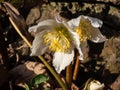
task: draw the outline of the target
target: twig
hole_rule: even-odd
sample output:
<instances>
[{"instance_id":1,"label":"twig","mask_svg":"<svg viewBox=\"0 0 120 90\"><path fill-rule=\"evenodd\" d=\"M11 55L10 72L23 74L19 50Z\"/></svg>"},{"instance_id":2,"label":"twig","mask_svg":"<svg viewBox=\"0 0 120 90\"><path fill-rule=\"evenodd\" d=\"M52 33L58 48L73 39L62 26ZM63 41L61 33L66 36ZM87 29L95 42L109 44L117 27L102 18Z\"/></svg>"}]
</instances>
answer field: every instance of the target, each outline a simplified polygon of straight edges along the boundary
<instances>
[{"instance_id":1,"label":"twig","mask_svg":"<svg viewBox=\"0 0 120 90\"><path fill-rule=\"evenodd\" d=\"M69 90L71 90L72 80L72 65L71 63L68 67L67 65L66 72L66 79L67 85Z\"/></svg>"},{"instance_id":2,"label":"twig","mask_svg":"<svg viewBox=\"0 0 120 90\"><path fill-rule=\"evenodd\" d=\"M79 53L77 51L76 58L75 69L74 68L73 78L74 82L76 80L79 69L80 64L79 66L80 62L80 61L78 57Z\"/></svg>"}]
</instances>

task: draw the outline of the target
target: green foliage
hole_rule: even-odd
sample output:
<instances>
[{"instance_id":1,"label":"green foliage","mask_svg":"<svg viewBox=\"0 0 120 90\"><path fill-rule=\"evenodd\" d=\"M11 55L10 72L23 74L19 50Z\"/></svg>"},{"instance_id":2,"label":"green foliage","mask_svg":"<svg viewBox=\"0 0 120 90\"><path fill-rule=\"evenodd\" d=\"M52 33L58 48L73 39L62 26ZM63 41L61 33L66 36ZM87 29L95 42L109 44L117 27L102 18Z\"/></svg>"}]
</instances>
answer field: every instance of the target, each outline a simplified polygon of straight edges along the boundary
<instances>
[{"instance_id":1,"label":"green foliage","mask_svg":"<svg viewBox=\"0 0 120 90\"><path fill-rule=\"evenodd\" d=\"M49 77L44 75L45 74L40 74L36 76L32 79L31 84L33 85L31 86L27 86L29 85L25 83L25 90L30 90L34 88L34 89L39 87L40 84L47 81L48 79L49 81ZM44 88L44 90L50 90L50 88ZM33 86L35 87L32 87Z\"/></svg>"},{"instance_id":2,"label":"green foliage","mask_svg":"<svg viewBox=\"0 0 120 90\"><path fill-rule=\"evenodd\" d=\"M30 90L29 86L25 83L25 90Z\"/></svg>"},{"instance_id":3,"label":"green foliage","mask_svg":"<svg viewBox=\"0 0 120 90\"><path fill-rule=\"evenodd\" d=\"M40 84L47 81L48 79L49 81L49 77L48 77L43 74L40 74L36 76L32 79L32 84L36 87L40 86L38 85Z\"/></svg>"}]
</instances>

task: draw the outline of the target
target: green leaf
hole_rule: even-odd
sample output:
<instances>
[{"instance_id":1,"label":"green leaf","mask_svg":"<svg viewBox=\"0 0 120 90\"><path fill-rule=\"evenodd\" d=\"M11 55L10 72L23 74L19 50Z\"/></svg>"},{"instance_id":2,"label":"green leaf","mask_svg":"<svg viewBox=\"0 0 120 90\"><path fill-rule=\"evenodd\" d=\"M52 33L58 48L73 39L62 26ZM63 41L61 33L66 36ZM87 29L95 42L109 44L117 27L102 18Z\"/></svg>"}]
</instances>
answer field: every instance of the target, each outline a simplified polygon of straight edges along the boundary
<instances>
[{"instance_id":1,"label":"green leaf","mask_svg":"<svg viewBox=\"0 0 120 90\"><path fill-rule=\"evenodd\" d=\"M49 81L49 77L44 75L45 74L40 74L36 76L32 79L32 83L33 85L38 87L38 85L42 83L47 81L48 79Z\"/></svg>"},{"instance_id":2,"label":"green leaf","mask_svg":"<svg viewBox=\"0 0 120 90\"><path fill-rule=\"evenodd\" d=\"M25 83L25 90L30 90L29 86Z\"/></svg>"}]
</instances>

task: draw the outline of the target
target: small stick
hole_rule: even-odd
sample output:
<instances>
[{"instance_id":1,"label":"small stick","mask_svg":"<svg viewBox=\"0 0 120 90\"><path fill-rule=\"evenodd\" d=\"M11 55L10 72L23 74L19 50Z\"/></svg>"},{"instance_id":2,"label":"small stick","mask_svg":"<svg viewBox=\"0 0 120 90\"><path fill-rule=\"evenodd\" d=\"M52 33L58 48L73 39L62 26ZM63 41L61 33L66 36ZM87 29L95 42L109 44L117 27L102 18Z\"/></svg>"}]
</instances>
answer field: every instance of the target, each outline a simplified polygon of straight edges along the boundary
<instances>
[{"instance_id":1,"label":"small stick","mask_svg":"<svg viewBox=\"0 0 120 90\"><path fill-rule=\"evenodd\" d=\"M71 63L68 67L67 65L66 72L66 81L68 88L68 90L71 90L72 80L72 65Z\"/></svg>"},{"instance_id":2,"label":"small stick","mask_svg":"<svg viewBox=\"0 0 120 90\"><path fill-rule=\"evenodd\" d=\"M76 80L79 69L79 67L80 61L78 57L79 55L79 53L77 51L76 58L75 69L74 68L73 78L74 82Z\"/></svg>"}]
</instances>

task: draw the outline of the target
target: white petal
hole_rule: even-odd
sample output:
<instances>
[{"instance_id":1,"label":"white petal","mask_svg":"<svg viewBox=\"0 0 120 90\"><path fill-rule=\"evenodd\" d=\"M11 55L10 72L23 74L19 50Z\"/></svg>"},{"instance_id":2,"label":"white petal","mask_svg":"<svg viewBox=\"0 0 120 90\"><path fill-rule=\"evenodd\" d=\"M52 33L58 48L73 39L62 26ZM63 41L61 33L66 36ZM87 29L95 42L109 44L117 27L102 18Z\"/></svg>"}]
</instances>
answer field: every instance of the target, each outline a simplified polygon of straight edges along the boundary
<instances>
[{"instance_id":1,"label":"white petal","mask_svg":"<svg viewBox=\"0 0 120 90\"><path fill-rule=\"evenodd\" d=\"M83 60L83 53L80 46L80 42L78 34L74 32L72 32L74 40L73 42L78 51L80 55L79 56L79 60Z\"/></svg>"},{"instance_id":2,"label":"white petal","mask_svg":"<svg viewBox=\"0 0 120 90\"><path fill-rule=\"evenodd\" d=\"M70 29L72 28L70 28L68 23L63 23L68 29L68 30L70 33L73 39L72 42L74 46L73 47L73 48L77 48L78 51L80 55L79 56L79 60L83 60L83 54L80 46L80 42L78 34L72 30Z\"/></svg>"},{"instance_id":3,"label":"white petal","mask_svg":"<svg viewBox=\"0 0 120 90\"><path fill-rule=\"evenodd\" d=\"M87 42L81 42L80 46L83 54L85 53L85 49L87 46Z\"/></svg>"},{"instance_id":4,"label":"white petal","mask_svg":"<svg viewBox=\"0 0 120 90\"><path fill-rule=\"evenodd\" d=\"M104 84L102 84L98 81L95 80L91 81L89 86L89 90L102 90L102 89L104 86Z\"/></svg>"},{"instance_id":5,"label":"white petal","mask_svg":"<svg viewBox=\"0 0 120 90\"><path fill-rule=\"evenodd\" d=\"M36 25L29 27L28 31L30 32L34 31L32 32L37 32L37 33L42 31L46 29L50 29L54 26L57 26L59 24L53 19L47 19L49 20L45 20L40 22Z\"/></svg>"},{"instance_id":6,"label":"white petal","mask_svg":"<svg viewBox=\"0 0 120 90\"><path fill-rule=\"evenodd\" d=\"M43 36L45 32L46 34L46 31L41 31L43 32L39 32L38 35L37 33L34 40L33 41L31 51L31 56L36 56L44 54L48 49L43 42Z\"/></svg>"},{"instance_id":7,"label":"white petal","mask_svg":"<svg viewBox=\"0 0 120 90\"><path fill-rule=\"evenodd\" d=\"M53 65L58 73L60 73L63 69L64 71L65 67L69 65L73 60L74 54L74 50L69 53L57 52L54 53L53 61Z\"/></svg>"},{"instance_id":8,"label":"white petal","mask_svg":"<svg viewBox=\"0 0 120 90\"><path fill-rule=\"evenodd\" d=\"M66 23L68 24L70 28L74 28L78 26L79 25L81 16L78 17L70 20Z\"/></svg>"},{"instance_id":9,"label":"white petal","mask_svg":"<svg viewBox=\"0 0 120 90\"><path fill-rule=\"evenodd\" d=\"M82 16L85 18L90 20L93 27L97 28L102 27L103 23L100 19L91 17L89 16Z\"/></svg>"},{"instance_id":10,"label":"white petal","mask_svg":"<svg viewBox=\"0 0 120 90\"><path fill-rule=\"evenodd\" d=\"M32 26L28 28L28 32L36 32L38 27L36 26L38 25L33 25L35 26Z\"/></svg>"},{"instance_id":11,"label":"white petal","mask_svg":"<svg viewBox=\"0 0 120 90\"><path fill-rule=\"evenodd\" d=\"M90 20L91 23L93 27L97 28L102 26L103 22L99 19L87 16L81 15L79 17L72 19L71 20L67 22L69 26L69 27L74 28L78 26L80 22L80 19L83 17Z\"/></svg>"},{"instance_id":12,"label":"white petal","mask_svg":"<svg viewBox=\"0 0 120 90\"><path fill-rule=\"evenodd\" d=\"M106 37L102 35L102 33L98 30L100 29L95 28L94 30L93 28L92 38L90 40L96 43L100 43L106 41L108 39Z\"/></svg>"}]
</instances>

